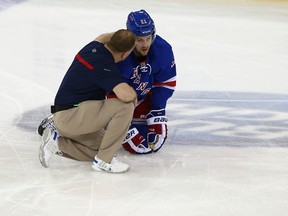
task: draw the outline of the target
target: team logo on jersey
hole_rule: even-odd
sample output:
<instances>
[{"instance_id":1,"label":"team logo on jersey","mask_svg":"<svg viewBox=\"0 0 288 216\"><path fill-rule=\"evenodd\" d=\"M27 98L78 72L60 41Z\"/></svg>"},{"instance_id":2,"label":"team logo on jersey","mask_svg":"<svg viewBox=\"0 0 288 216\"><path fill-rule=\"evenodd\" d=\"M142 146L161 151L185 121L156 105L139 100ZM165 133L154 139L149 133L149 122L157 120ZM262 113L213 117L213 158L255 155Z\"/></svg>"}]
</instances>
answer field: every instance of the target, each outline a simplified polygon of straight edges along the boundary
<instances>
[{"instance_id":1,"label":"team logo on jersey","mask_svg":"<svg viewBox=\"0 0 288 216\"><path fill-rule=\"evenodd\" d=\"M152 70L151 69L151 65L150 64L142 63L141 64L136 67L140 67L139 66L141 67L139 69L141 73L149 73L150 76Z\"/></svg>"},{"instance_id":2,"label":"team logo on jersey","mask_svg":"<svg viewBox=\"0 0 288 216\"><path fill-rule=\"evenodd\" d=\"M151 66L150 64L143 63L139 65L135 68L134 68L132 77L129 79L134 80L133 83L139 84L141 81L141 74L144 73L149 73L149 75L150 75L152 71Z\"/></svg>"},{"instance_id":3,"label":"team logo on jersey","mask_svg":"<svg viewBox=\"0 0 288 216\"><path fill-rule=\"evenodd\" d=\"M146 95L151 89L149 83L150 82L149 75L151 74L152 70L152 68L150 64L142 63L133 69L133 73L130 79L134 82L133 83L134 87L137 92L138 95Z\"/></svg>"}]
</instances>

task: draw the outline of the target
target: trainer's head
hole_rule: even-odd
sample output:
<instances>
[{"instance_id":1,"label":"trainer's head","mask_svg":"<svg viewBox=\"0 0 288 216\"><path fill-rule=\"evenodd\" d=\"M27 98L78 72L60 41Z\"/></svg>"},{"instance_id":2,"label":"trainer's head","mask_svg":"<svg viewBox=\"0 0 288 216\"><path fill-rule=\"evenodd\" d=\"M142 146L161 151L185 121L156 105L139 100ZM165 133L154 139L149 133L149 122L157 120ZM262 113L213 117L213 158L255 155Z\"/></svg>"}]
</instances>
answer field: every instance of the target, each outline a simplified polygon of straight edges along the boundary
<instances>
[{"instance_id":1,"label":"trainer's head","mask_svg":"<svg viewBox=\"0 0 288 216\"><path fill-rule=\"evenodd\" d=\"M134 48L135 46L135 42L136 38L134 34L131 31L123 29L120 29L113 34L110 40L107 44L108 48L113 52L113 54L120 58L121 59L117 58L117 62L120 61L124 60L131 52Z\"/></svg>"},{"instance_id":2,"label":"trainer's head","mask_svg":"<svg viewBox=\"0 0 288 216\"><path fill-rule=\"evenodd\" d=\"M137 36L136 41L135 52L137 56L145 56L147 55L151 45L154 40L156 35L156 31L153 19L150 16L146 11L142 9L142 10L131 12L128 16L126 24L127 29L134 33Z\"/></svg>"}]
</instances>

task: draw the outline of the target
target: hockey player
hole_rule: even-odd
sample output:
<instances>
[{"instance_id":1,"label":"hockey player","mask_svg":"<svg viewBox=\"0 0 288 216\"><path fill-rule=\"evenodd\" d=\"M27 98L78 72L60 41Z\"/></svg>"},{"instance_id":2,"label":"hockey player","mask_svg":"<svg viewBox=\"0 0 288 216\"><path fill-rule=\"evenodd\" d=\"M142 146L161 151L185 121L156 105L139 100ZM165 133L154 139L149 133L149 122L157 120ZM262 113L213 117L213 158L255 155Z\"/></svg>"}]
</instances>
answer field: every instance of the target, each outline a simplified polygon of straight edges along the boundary
<instances>
[{"instance_id":1,"label":"hockey player","mask_svg":"<svg viewBox=\"0 0 288 216\"><path fill-rule=\"evenodd\" d=\"M145 154L158 151L162 147L166 140L168 135L167 119L165 111L168 99L172 96L176 86L176 68L173 51L171 45L157 34L156 36L156 28L153 20L145 10L140 10L129 13L126 25L127 29L133 32L136 36L136 44L133 52L129 55L127 59L118 64L123 77L127 80L128 84L132 86L136 92L138 97L138 104L135 109L132 121L128 132L123 144L124 149L134 154ZM38 129L38 133L41 134L44 128L51 123L47 118L43 120ZM109 41L113 33L108 33L105 40Z\"/></svg>"},{"instance_id":2,"label":"hockey player","mask_svg":"<svg viewBox=\"0 0 288 216\"><path fill-rule=\"evenodd\" d=\"M133 86L138 96L138 104L135 110L131 125L123 145L124 149L132 153L141 154L156 152L163 146L167 138L167 119L165 111L168 99L172 96L176 86L176 67L173 52L170 44L158 35L156 35L156 31L154 21L144 9L139 11L131 12L128 16L126 25L128 30L132 31L136 36L136 44L134 50L125 61L119 63L120 69L124 78L128 80L129 85Z\"/></svg>"}]
</instances>

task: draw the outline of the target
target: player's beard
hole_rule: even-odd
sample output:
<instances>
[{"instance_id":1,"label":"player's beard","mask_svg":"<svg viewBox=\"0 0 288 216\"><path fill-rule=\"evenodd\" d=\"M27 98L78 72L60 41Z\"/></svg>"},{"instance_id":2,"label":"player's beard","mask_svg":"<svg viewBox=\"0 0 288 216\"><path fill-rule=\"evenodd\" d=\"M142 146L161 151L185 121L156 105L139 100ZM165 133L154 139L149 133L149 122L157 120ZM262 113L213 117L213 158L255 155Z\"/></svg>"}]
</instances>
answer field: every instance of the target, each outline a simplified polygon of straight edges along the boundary
<instances>
[{"instance_id":1,"label":"player's beard","mask_svg":"<svg viewBox=\"0 0 288 216\"><path fill-rule=\"evenodd\" d=\"M147 55L149 51L150 47L146 48L142 48L138 49L134 48L134 52L136 57L139 61L143 61L146 60Z\"/></svg>"}]
</instances>

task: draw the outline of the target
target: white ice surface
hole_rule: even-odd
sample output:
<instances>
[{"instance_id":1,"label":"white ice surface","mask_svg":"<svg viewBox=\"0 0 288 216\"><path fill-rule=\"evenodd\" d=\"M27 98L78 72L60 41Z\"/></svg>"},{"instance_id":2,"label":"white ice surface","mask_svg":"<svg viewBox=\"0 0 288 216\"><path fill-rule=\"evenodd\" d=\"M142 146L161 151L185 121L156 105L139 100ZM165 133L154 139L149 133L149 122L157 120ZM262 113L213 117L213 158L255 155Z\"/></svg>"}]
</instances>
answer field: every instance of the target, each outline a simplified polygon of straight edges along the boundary
<instances>
[{"instance_id":1,"label":"white ice surface","mask_svg":"<svg viewBox=\"0 0 288 216\"><path fill-rule=\"evenodd\" d=\"M147 0L98 1L30 0L16 4L12 0L0 1L0 108L1 112L0 131L0 216L90 216L94 215L121 216L176 216L288 216L288 72L288 4L281 0L273 4L268 1L247 0L243 1ZM115 175L93 172L90 163L74 161L58 157L53 158L48 169L41 167L37 156L40 139L35 133L39 121L48 114L49 108L63 76L77 51L100 34L124 28L128 12L145 8L156 22L157 33L169 41L174 49L178 73L177 91L166 109L170 124L168 141L159 153L137 157L120 150L119 158L131 165L131 170L125 174Z\"/></svg>"}]
</instances>

